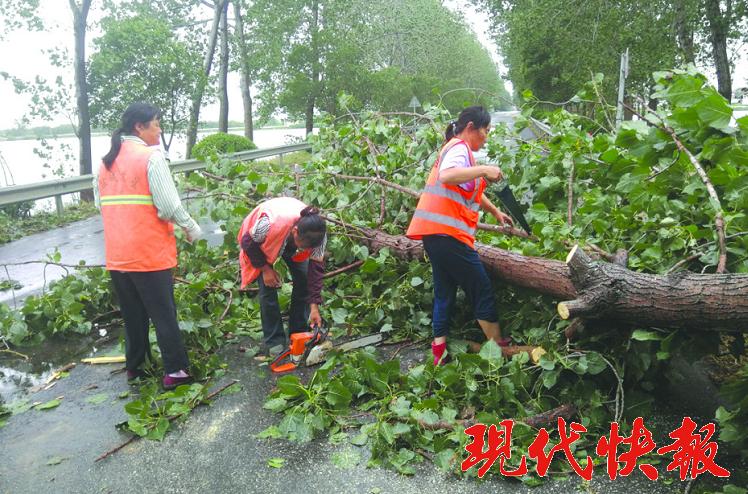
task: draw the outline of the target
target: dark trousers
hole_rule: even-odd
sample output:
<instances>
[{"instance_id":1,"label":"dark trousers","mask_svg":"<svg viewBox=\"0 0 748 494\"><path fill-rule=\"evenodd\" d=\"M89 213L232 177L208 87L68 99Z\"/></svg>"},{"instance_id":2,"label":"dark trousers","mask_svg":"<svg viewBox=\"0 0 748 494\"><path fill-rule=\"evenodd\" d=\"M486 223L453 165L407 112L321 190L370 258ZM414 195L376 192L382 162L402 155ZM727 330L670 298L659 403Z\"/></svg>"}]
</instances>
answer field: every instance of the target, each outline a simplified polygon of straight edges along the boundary
<instances>
[{"instance_id":1,"label":"dark trousers","mask_svg":"<svg viewBox=\"0 0 748 494\"><path fill-rule=\"evenodd\" d=\"M307 277L309 261L295 262L288 257L283 256L283 260L287 264L293 281L293 286L289 314L289 333L308 331L308 320L310 309L307 300L308 293L307 282ZM278 296L278 289L269 287L264 284L262 274L258 278L262 328L264 337L264 343L269 347L280 345L285 345L286 341Z\"/></svg>"},{"instance_id":2,"label":"dark trousers","mask_svg":"<svg viewBox=\"0 0 748 494\"><path fill-rule=\"evenodd\" d=\"M475 318L491 322L498 321L493 288L477 251L466 244L450 236L444 235L428 235L423 237L423 244L432 266L433 278L434 301L432 322L434 337L447 336L450 319L456 296L457 286L462 287L472 305Z\"/></svg>"},{"instance_id":3,"label":"dark trousers","mask_svg":"<svg viewBox=\"0 0 748 494\"><path fill-rule=\"evenodd\" d=\"M146 356L151 360L149 337L149 319L154 324L159 347L161 351L164 368L166 374L188 369L189 361L177 320L172 269L152 272L132 272L110 271L110 273L119 302L126 329L126 369L135 371L144 363Z\"/></svg>"}]
</instances>

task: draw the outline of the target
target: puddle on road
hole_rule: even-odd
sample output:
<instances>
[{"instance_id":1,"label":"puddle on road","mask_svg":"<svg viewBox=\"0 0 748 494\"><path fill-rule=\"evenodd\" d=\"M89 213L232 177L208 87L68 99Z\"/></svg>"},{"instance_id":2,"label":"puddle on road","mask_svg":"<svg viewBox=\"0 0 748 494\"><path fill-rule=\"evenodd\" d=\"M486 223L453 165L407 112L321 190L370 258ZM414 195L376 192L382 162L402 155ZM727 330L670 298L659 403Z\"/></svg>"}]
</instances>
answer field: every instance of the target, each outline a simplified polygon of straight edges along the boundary
<instances>
[{"instance_id":1,"label":"puddle on road","mask_svg":"<svg viewBox=\"0 0 748 494\"><path fill-rule=\"evenodd\" d=\"M104 345L117 345L117 339L121 331L115 329L112 340L97 345L97 339L92 337L49 338L36 347L18 348L14 349L28 356L29 360L7 354L0 354L0 404L12 402L24 396L28 390L45 382L53 372L71 362L79 362L81 358L92 356Z\"/></svg>"}]
</instances>

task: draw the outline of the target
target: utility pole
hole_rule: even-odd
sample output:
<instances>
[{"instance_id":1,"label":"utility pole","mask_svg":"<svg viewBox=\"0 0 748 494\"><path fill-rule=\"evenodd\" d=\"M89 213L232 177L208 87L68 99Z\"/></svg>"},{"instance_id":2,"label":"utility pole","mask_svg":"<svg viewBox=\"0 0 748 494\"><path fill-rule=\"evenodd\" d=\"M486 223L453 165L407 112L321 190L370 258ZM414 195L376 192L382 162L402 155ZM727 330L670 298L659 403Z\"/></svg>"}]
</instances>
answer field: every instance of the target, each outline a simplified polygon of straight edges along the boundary
<instances>
[{"instance_id":1,"label":"utility pole","mask_svg":"<svg viewBox=\"0 0 748 494\"><path fill-rule=\"evenodd\" d=\"M616 128L620 127L624 113L623 109L625 89L625 80L628 76L629 70L629 49L626 48L625 52L621 54L619 77L619 85L616 116Z\"/></svg>"}]
</instances>

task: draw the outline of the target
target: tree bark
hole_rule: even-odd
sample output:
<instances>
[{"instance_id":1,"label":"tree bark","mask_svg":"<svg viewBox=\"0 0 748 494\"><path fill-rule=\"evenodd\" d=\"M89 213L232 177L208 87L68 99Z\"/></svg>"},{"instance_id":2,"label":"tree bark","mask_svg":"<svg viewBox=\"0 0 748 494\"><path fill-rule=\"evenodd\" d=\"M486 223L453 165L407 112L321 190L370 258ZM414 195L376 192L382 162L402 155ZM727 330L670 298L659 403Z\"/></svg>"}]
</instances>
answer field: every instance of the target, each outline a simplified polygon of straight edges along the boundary
<instances>
[{"instance_id":1,"label":"tree bark","mask_svg":"<svg viewBox=\"0 0 748 494\"><path fill-rule=\"evenodd\" d=\"M620 265L593 261L579 248L573 249L566 263L549 259L525 256L477 243L476 248L489 274L509 284L525 288L562 300L558 308L561 316L570 319L574 317L609 322L628 327L657 327L673 329L718 330L748 332L748 275L728 274L700 274L681 272L665 275L655 275L633 272ZM351 236L353 240L366 245L372 253L387 247L392 255L405 260L424 260L423 244L403 236L390 235L377 230L361 229Z\"/></svg>"},{"instance_id":2,"label":"tree bark","mask_svg":"<svg viewBox=\"0 0 748 494\"><path fill-rule=\"evenodd\" d=\"M91 141L91 135L88 88L86 73L85 43L87 24L87 18L92 0L83 0L80 6L73 0L68 0L73 14L75 47L74 64L77 111L78 115L79 163L79 171L80 175L92 174ZM94 196L91 191L81 192L81 200L92 201Z\"/></svg>"},{"instance_id":3,"label":"tree bark","mask_svg":"<svg viewBox=\"0 0 748 494\"><path fill-rule=\"evenodd\" d=\"M228 133L229 106L227 81L229 66L229 48L228 15L228 0L224 7L221 19L221 25L220 29L221 33L220 70L219 73L219 93L220 103L218 129L221 132Z\"/></svg>"},{"instance_id":4,"label":"tree bark","mask_svg":"<svg viewBox=\"0 0 748 494\"><path fill-rule=\"evenodd\" d=\"M319 17L319 2L315 0L312 3L312 21L310 29L311 33L312 61L311 73L312 89L307 101L307 106L305 114L305 127L307 136L313 132L314 120L314 110L316 102L316 98L319 91L319 71L320 58L318 41Z\"/></svg>"},{"instance_id":5,"label":"tree bark","mask_svg":"<svg viewBox=\"0 0 748 494\"><path fill-rule=\"evenodd\" d=\"M191 151L196 142L200 108L210 73L218 35L220 21L225 4L229 0L216 0L214 8L214 17L203 66L203 78L197 85L195 93L193 97L187 134L186 155L188 159L191 155Z\"/></svg>"},{"instance_id":6,"label":"tree bark","mask_svg":"<svg viewBox=\"0 0 748 494\"><path fill-rule=\"evenodd\" d=\"M251 81L252 81L248 54L247 55L246 42L244 32L244 25L241 10L241 6L239 1L234 1L234 6L236 22L235 30L236 38L240 56L241 78L241 90L244 112L244 136L253 142L253 118L252 99L250 91Z\"/></svg>"},{"instance_id":7,"label":"tree bark","mask_svg":"<svg viewBox=\"0 0 748 494\"><path fill-rule=\"evenodd\" d=\"M689 8L697 7L688 0L678 0L674 2L675 16L675 28L678 45L685 63L695 63L694 42L694 35L693 22L690 18Z\"/></svg>"},{"instance_id":8,"label":"tree bark","mask_svg":"<svg viewBox=\"0 0 748 494\"><path fill-rule=\"evenodd\" d=\"M720 8L720 0L705 0L704 4L707 18L709 25L710 39L714 64L716 70L718 86L718 92L730 102L732 97L732 88L730 64L727 52L727 36L730 28L731 12L731 0L727 1L727 9L724 14Z\"/></svg>"}]
</instances>

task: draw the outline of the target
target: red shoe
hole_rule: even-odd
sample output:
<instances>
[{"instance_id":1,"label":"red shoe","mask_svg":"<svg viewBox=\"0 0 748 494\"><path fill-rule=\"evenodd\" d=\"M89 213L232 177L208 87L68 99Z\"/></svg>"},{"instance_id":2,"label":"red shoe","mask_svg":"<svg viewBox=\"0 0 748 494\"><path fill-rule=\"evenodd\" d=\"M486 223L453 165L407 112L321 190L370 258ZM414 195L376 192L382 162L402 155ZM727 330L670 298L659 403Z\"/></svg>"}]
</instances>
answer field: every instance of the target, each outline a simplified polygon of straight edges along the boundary
<instances>
[{"instance_id":1,"label":"red shoe","mask_svg":"<svg viewBox=\"0 0 748 494\"><path fill-rule=\"evenodd\" d=\"M186 384L192 383L194 380L192 376L188 375L185 377L173 377L167 374L163 378L162 383L164 390L172 390L181 385Z\"/></svg>"}]
</instances>

